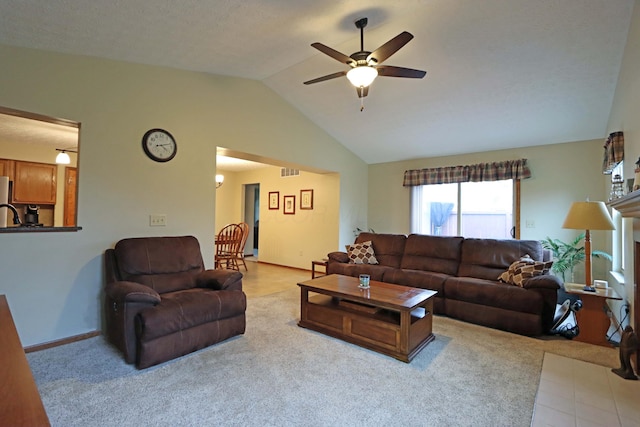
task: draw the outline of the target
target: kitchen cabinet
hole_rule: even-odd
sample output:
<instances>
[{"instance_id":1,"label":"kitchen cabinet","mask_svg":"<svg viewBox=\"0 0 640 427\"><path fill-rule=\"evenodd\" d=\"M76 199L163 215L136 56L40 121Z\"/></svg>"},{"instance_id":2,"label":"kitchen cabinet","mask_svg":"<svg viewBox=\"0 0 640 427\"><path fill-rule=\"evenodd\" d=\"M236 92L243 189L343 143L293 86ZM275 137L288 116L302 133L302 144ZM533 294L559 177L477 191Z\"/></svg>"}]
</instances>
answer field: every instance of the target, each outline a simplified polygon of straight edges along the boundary
<instances>
[{"instance_id":1,"label":"kitchen cabinet","mask_svg":"<svg viewBox=\"0 0 640 427\"><path fill-rule=\"evenodd\" d=\"M9 180L13 180L13 167L14 161L12 160L4 159L0 159L0 176L8 176Z\"/></svg>"},{"instance_id":2,"label":"kitchen cabinet","mask_svg":"<svg viewBox=\"0 0 640 427\"><path fill-rule=\"evenodd\" d=\"M57 166L53 164L19 161L14 161L12 203L47 205L55 205L56 201L56 184Z\"/></svg>"}]
</instances>

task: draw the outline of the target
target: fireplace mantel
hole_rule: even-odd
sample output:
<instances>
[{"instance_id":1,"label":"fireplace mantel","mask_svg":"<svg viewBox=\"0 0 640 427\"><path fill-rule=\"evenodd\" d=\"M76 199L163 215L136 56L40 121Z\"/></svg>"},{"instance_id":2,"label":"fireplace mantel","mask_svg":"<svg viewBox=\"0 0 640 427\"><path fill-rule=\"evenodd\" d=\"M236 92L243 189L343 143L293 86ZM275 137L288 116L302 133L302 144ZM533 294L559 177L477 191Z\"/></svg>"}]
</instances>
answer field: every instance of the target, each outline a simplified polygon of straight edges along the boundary
<instances>
[{"instance_id":1,"label":"fireplace mantel","mask_svg":"<svg viewBox=\"0 0 640 427\"><path fill-rule=\"evenodd\" d=\"M608 203L609 206L615 209L625 218L634 218L634 223L640 222L640 191L634 191L620 198L614 200ZM634 233L634 254L633 258L634 262L634 274L632 296L634 304L633 311L634 319L636 335L640 329L640 297L638 294L638 289L637 282L640 277L640 239L636 233ZM636 371L640 371L640 349L637 350L635 363Z\"/></svg>"},{"instance_id":2,"label":"fireplace mantel","mask_svg":"<svg viewBox=\"0 0 640 427\"><path fill-rule=\"evenodd\" d=\"M640 190L637 190L626 195L620 198L614 200L608 203L609 206L615 209L620 212L623 217L629 217L640 218Z\"/></svg>"}]
</instances>

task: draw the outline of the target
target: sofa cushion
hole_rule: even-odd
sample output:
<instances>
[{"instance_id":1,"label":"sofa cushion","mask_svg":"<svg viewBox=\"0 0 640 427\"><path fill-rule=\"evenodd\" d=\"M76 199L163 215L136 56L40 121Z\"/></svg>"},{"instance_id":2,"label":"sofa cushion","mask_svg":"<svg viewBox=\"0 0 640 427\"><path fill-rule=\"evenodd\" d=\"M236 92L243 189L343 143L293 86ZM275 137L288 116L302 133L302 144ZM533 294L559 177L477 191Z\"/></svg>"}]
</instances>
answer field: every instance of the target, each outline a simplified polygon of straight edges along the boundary
<instances>
[{"instance_id":1,"label":"sofa cushion","mask_svg":"<svg viewBox=\"0 0 640 427\"><path fill-rule=\"evenodd\" d=\"M360 243L355 243L350 245L346 245L347 255L348 253L348 262L352 264L378 264L373 247L371 241L367 241Z\"/></svg>"},{"instance_id":2,"label":"sofa cushion","mask_svg":"<svg viewBox=\"0 0 640 427\"><path fill-rule=\"evenodd\" d=\"M535 314L539 315L542 311L544 301L542 294L519 287L493 280L486 280L468 277L453 277L446 280L446 300L457 300L479 305L489 306L518 312Z\"/></svg>"},{"instance_id":3,"label":"sofa cushion","mask_svg":"<svg viewBox=\"0 0 640 427\"><path fill-rule=\"evenodd\" d=\"M140 341L149 341L175 332L189 329L200 325L218 320L236 316L244 313L246 309L246 297L242 291L208 290L200 288L163 294L160 303L152 307L142 310L138 315L137 333Z\"/></svg>"},{"instance_id":4,"label":"sofa cushion","mask_svg":"<svg viewBox=\"0 0 640 427\"><path fill-rule=\"evenodd\" d=\"M498 278L499 281L518 286L523 287L524 281L532 277L548 274L553 262L534 261L527 255L514 262L509 266L508 270L502 273Z\"/></svg>"},{"instance_id":5,"label":"sofa cushion","mask_svg":"<svg viewBox=\"0 0 640 427\"><path fill-rule=\"evenodd\" d=\"M168 292L196 287L196 275L205 269L198 241L194 236L181 236L179 237L160 237L130 238L121 240L115 245L114 252L117 264L122 280L140 283L150 287L159 293Z\"/></svg>"},{"instance_id":6,"label":"sofa cushion","mask_svg":"<svg viewBox=\"0 0 640 427\"><path fill-rule=\"evenodd\" d=\"M456 275L460 260L463 237L449 237L412 234L407 237L401 264L402 269L429 271L451 275Z\"/></svg>"},{"instance_id":7,"label":"sofa cushion","mask_svg":"<svg viewBox=\"0 0 640 427\"><path fill-rule=\"evenodd\" d=\"M445 281L451 276L442 273L418 270L396 269L390 269L384 272L383 279L384 282L417 288L432 290L437 292L434 298L434 302L433 309L436 314L445 314Z\"/></svg>"},{"instance_id":8,"label":"sofa cushion","mask_svg":"<svg viewBox=\"0 0 640 427\"><path fill-rule=\"evenodd\" d=\"M402 234L381 234L364 232L359 234L354 243L360 243L368 241L371 241L377 259L379 264L396 268L400 268L401 261L403 256L406 240L406 236Z\"/></svg>"},{"instance_id":9,"label":"sofa cushion","mask_svg":"<svg viewBox=\"0 0 640 427\"><path fill-rule=\"evenodd\" d=\"M386 271L393 270L391 267L379 265L365 264L356 264L333 262L329 262L327 266L327 274L339 274L348 276L357 277L361 274L369 274L371 280L378 281L383 281L383 275Z\"/></svg>"},{"instance_id":10,"label":"sofa cushion","mask_svg":"<svg viewBox=\"0 0 640 427\"><path fill-rule=\"evenodd\" d=\"M542 261L542 246L539 241L531 240L513 240L483 239L467 238L462 241L461 261L457 275L461 277L471 277L495 281L514 262L518 260L527 254L535 261Z\"/></svg>"}]
</instances>

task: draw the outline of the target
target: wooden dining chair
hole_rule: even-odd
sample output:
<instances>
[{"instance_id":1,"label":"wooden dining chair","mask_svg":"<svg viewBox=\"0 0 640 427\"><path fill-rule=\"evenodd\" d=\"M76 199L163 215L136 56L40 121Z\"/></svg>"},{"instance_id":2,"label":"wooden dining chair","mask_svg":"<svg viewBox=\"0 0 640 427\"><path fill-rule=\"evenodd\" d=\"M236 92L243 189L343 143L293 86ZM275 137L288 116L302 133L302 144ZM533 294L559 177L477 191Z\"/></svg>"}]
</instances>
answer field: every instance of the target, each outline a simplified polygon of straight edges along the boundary
<instances>
[{"instance_id":1,"label":"wooden dining chair","mask_svg":"<svg viewBox=\"0 0 640 427\"><path fill-rule=\"evenodd\" d=\"M215 268L225 268L239 271L237 256L238 249L242 241L242 228L237 224L229 224L224 226L216 236L215 241L216 250L215 257Z\"/></svg>"},{"instance_id":2,"label":"wooden dining chair","mask_svg":"<svg viewBox=\"0 0 640 427\"><path fill-rule=\"evenodd\" d=\"M235 261L239 271L239 264L242 263L246 271L248 270L245 260L244 251L246 243L248 238L249 230L249 226L246 222L242 222L238 224L242 230L242 237L240 245L236 254Z\"/></svg>"}]
</instances>

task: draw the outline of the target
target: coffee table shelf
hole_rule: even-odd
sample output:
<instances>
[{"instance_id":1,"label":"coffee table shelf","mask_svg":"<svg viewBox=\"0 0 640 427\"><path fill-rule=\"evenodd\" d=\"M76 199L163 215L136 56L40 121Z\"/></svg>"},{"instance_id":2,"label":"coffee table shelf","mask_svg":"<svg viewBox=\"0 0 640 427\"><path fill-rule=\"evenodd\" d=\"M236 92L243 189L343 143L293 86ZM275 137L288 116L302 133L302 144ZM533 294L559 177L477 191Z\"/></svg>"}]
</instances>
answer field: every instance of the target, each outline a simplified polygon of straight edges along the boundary
<instances>
[{"instance_id":1,"label":"coffee table shelf","mask_svg":"<svg viewBox=\"0 0 640 427\"><path fill-rule=\"evenodd\" d=\"M330 275L299 283L301 290L301 315L298 326L314 330L393 357L404 362L410 362L421 349L434 339L432 328L433 296L437 293L432 291L373 281L369 290L358 289L358 278L338 275Z\"/></svg>"}]
</instances>

